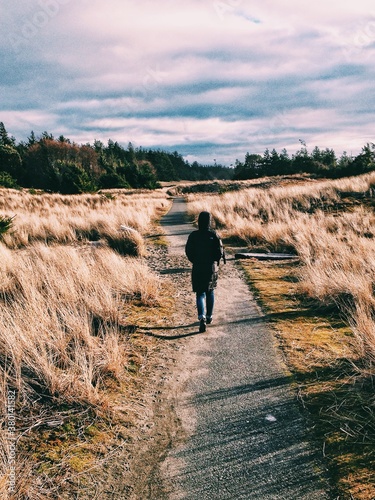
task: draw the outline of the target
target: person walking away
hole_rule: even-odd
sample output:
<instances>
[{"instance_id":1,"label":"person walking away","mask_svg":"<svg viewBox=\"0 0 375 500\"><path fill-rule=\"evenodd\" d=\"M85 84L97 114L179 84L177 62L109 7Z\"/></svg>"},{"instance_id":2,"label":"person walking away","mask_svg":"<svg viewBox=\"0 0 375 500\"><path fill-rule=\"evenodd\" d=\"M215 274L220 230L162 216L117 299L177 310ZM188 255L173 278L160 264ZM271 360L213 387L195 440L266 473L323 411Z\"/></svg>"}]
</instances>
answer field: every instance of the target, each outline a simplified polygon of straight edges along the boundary
<instances>
[{"instance_id":1,"label":"person walking away","mask_svg":"<svg viewBox=\"0 0 375 500\"><path fill-rule=\"evenodd\" d=\"M217 284L219 263L222 258L225 264L225 255L221 239L215 231L211 229L211 213L204 211L199 214L198 221L198 230L193 231L189 236L185 248L185 252L188 259L192 264L192 286L193 290L196 294L196 301L198 316L200 323L199 333L206 332L206 324L211 324L212 320L214 305L214 289Z\"/></svg>"}]
</instances>

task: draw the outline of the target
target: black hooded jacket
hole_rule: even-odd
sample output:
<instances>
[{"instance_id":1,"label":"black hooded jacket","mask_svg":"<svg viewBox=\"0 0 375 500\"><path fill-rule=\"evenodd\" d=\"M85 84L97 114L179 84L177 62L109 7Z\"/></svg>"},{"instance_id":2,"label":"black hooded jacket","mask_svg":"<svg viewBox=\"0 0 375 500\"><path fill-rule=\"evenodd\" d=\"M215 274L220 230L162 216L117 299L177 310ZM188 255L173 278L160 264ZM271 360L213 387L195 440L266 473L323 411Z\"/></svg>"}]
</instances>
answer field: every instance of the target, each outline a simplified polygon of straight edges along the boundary
<instances>
[{"instance_id":1,"label":"black hooded jacket","mask_svg":"<svg viewBox=\"0 0 375 500\"><path fill-rule=\"evenodd\" d=\"M190 234L185 248L186 256L193 265L192 272L192 281L193 291L200 293L215 288L217 283L218 271L218 265L221 258L224 258L224 253L222 243L216 232L210 229L211 221L211 217L209 212L201 212L198 219L198 230L194 231Z\"/></svg>"}]
</instances>

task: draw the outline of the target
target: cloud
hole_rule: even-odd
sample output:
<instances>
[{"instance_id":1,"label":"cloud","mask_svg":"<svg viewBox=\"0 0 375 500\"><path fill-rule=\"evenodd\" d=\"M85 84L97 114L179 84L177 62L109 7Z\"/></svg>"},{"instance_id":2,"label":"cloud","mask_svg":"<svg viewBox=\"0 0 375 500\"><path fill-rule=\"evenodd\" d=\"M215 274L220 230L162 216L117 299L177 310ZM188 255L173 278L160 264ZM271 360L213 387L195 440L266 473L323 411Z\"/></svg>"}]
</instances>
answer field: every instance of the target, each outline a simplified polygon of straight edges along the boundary
<instances>
[{"instance_id":1,"label":"cloud","mask_svg":"<svg viewBox=\"0 0 375 500\"><path fill-rule=\"evenodd\" d=\"M26 137L31 130L37 130L41 132L46 130L50 130L56 123L58 119L58 116L52 113L48 113L48 111L35 110L17 111L13 110L7 111L1 111L1 120L5 123L7 128L13 135L15 130L19 129L27 131L22 139L26 138ZM15 138L19 139L21 138L17 137Z\"/></svg>"},{"instance_id":2,"label":"cloud","mask_svg":"<svg viewBox=\"0 0 375 500\"><path fill-rule=\"evenodd\" d=\"M2 11L4 28L0 37L0 93L0 119L17 139L25 139L32 129L37 133L47 130L57 135L62 133L76 141L89 142L111 138L125 144L129 141L139 145L177 150L188 157L206 162L219 161L229 164L247 152L261 152L267 147L298 149L300 137L312 146L337 147L340 152L348 145L358 151L371 137L371 118L369 110L374 108L373 65L375 42L375 9L369 1L327 3L321 0L309 4L295 0L282 3L272 0L256 0L250 3L240 0L173 0L163 0L156 3L149 0L19 0Z\"/></svg>"}]
</instances>

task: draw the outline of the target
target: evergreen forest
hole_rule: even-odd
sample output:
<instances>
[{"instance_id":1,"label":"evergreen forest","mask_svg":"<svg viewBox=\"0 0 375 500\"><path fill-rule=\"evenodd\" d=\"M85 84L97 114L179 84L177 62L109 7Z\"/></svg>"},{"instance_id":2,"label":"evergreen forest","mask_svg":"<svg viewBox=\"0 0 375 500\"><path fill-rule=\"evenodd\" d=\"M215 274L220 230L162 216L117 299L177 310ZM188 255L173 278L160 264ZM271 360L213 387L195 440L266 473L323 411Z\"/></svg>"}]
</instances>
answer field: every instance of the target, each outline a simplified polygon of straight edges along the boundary
<instances>
[{"instance_id":1,"label":"evergreen forest","mask_svg":"<svg viewBox=\"0 0 375 500\"><path fill-rule=\"evenodd\" d=\"M284 148L279 154L275 149L265 151L263 155L246 153L244 161L236 160L234 167L202 165L197 162L189 163L177 151L171 152L155 149L134 148L131 142L125 147L110 139L106 145L97 139L91 144L80 145L61 135L57 138L45 131L38 138L33 131L26 141L17 142L15 138L8 133L3 122L0 122L0 186L11 188L23 187L67 194L75 194L113 188L136 188L156 189L162 181L239 180L270 176L306 173L316 177L337 178L366 173L375 169L375 144L371 143L364 146L360 154L354 157L344 152L339 159L332 149L321 150L317 146L310 153L302 140L300 149L291 157Z\"/></svg>"}]
</instances>

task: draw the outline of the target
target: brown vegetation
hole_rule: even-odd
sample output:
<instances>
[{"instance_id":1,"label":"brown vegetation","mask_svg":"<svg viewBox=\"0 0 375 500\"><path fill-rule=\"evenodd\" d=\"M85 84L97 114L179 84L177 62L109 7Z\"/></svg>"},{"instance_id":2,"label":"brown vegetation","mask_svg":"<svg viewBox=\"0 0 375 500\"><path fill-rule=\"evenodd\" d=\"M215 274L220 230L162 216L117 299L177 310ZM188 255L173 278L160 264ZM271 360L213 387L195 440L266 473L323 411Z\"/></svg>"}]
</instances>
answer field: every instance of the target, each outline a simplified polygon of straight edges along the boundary
<instances>
[{"instance_id":1,"label":"brown vegetation","mask_svg":"<svg viewBox=\"0 0 375 500\"><path fill-rule=\"evenodd\" d=\"M373 188L375 184L375 174L335 181L307 181L304 185L272 187L268 189L250 188L239 192L205 197L190 195L189 211L193 215L204 209L211 211L216 224L224 238L267 251L294 251L300 258L300 292L325 304L339 303L341 307L347 311L357 334L358 349L367 358L369 368L373 364L375 353L374 325L371 319L375 306L374 286L375 255L374 251L375 223Z\"/></svg>"},{"instance_id":2,"label":"brown vegetation","mask_svg":"<svg viewBox=\"0 0 375 500\"><path fill-rule=\"evenodd\" d=\"M13 224L4 227L0 247L0 402L1 414L0 453L0 498L9 499L10 445L7 439L7 393L15 389L17 418L17 490L13 498L66 498L80 487L90 487L88 472L109 459L120 444L136 438L135 422L151 425L145 400L158 363L160 347L156 339L132 334L132 324L165 319L164 303L170 302L169 292L140 256L145 254L145 236L151 235L154 222L169 206L164 193L112 191L99 194L68 196L1 190L0 217ZM274 264L250 268L250 277L264 304L276 321L280 312L292 312L275 323L282 346L299 385L301 398L316 420L325 453L337 472L336 483L359 499L369 499L367 465L373 463L374 421L375 300L374 205L375 174L334 181L317 181L299 177L297 185L292 179L258 180L229 187L225 182L217 193L189 195L189 211L194 217L202 210L210 210L227 244L245 245L259 251L289 251L299 256L299 264ZM129 458L124 450L123 463Z\"/></svg>"},{"instance_id":3,"label":"brown vegetation","mask_svg":"<svg viewBox=\"0 0 375 500\"><path fill-rule=\"evenodd\" d=\"M64 498L64 490L73 492L84 479L84 473L99 466L119 445L132 438L131 428L144 416L144 400L147 396L147 380L155 362L153 353L158 349L155 339L143 339L130 335L134 310L158 311L164 293L157 275L150 271L143 259L119 254L142 255L145 247L143 235L151 232L156 219L170 205L162 193L143 192L129 196L121 192L102 195L62 196L2 190L0 214L15 216L14 226L4 233L0 245L0 470L0 498ZM9 433L8 396L10 392L16 395L17 438L16 489L13 494L9 491L11 444ZM89 244L94 235L97 242Z\"/></svg>"},{"instance_id":4,"label":"brown vegetation","mask_svg":"<svg viewBox=\"0 0 375 500\"><path fill-rule=\"evenodd\" d=\"M54 243L67 244L101 240L121 249L121 240L127 239L133 241L135 255L142 254L144 250L141 237L134 236L136 231L143 236L150 230L152 222L169 204L163 192L146 191L142 192L111 191L95 194L71 195L66 196L57 194L32 194L26 191L3 190L0 200L0 213L13 218L13 230L2 236L3 243L9 248L13 249L25 247L36 241L40 241L50 244ZM133 232L123 230L122 226L133 229Z\"/></svg>"},{"instance_id":5,"label":"brown vegetation","mask_svg":"<svg viewBox=\"0 0 375 500\"><path fill-rule=\"evenodd\" d=\"M375 254L374 173L335 181L318 181L308 180L298 185L285 184L280 180L281 185L248 188L238 192L203 196L190 195L189 213L194 217L202 210L209 210L227 244L241 244L258 251L294 252L299 258L298 266L285 275L269 277L281 265L272 263L271 268L250 269L250 280L273 318L291 369L297 373L311 374L315 380L308 390L301 391L306 400L313 399L313 405L309 407L314 416L322 445L330 444L324 451L332 465L331 471L345 499L349 497L351 491L356 498L369 500L375 489L370 474L362 472L374 465L373 447L375 436L375 399L373 395L375 350ZM344 319L342 330L332 327L332 323ZM277 300L284 313L280 315L275 304ZM293 309L296 314L293 322Z\"/></svg>"}]
</instances>

